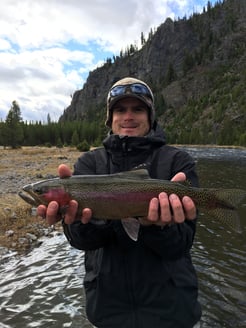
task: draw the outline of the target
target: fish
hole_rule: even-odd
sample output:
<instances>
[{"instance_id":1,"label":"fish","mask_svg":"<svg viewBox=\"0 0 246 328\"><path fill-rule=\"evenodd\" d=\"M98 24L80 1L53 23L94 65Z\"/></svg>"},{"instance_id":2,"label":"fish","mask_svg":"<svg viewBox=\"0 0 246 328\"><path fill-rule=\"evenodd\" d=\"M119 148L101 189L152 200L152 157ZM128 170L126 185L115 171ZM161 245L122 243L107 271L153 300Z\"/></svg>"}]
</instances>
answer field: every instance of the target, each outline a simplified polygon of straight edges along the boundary
<instances>
[{"instance_id":1,"label":"fish","mask_svg":"<svg viewBox=\"0 0 246 328\"><path fill-rule=\"evenodd\" d=\"M239 233L241 232L241 227L237 209L246 195L246 191L241 189L226 189L204 188L193 187L182 183L150 178L147 169L138 169L134 170L112 174L96 175L75 175L65 178L52 178L25 185L19 193L20 197L29 204L36 207L42 204L47 206L50 201L57 201L61 211L65 211L71 199L76 200L79 205L79 210L86 208L91 208L93 215L93 220L121 220L123 226L129 237L133 240L137 241L140 224L138 218L147 218L150 199L154 197L158 197L159 193L165 191L168 195L175 193L181 200L183 196L190 196L198 209L198 213L206 213L206 217L210 217L223 223Z\"/></svg>"}]
</instances>

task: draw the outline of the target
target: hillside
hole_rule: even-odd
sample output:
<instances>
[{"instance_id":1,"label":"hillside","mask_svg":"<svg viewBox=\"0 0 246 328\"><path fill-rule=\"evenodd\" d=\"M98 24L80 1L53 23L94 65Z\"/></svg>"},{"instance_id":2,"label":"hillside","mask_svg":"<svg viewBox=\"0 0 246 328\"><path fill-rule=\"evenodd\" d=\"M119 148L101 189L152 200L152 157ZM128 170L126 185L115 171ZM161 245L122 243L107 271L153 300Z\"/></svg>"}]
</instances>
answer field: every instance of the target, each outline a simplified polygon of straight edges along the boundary
<instances>
[{"instance_id":1,"label":"hillside","mask_svg":"<svg viewBox=\"0 0 246 328\"><path fill-rule=\"evenodd\" d=\"M82 89L75 92L70 105L60 118L60 122L78 120L97 121L101 126L105 118L105 105L107 92L114 81L125 76L137 77L149 83L154 92L156 109L159 120L167 134L169 142L176 143L195 143L234 144L246 146L246 94L245 90L246 80L246 0L226 0L217 2L213 8L209 1L206 10L201 14L194 14L190 17L172 21L169 17L154 33L150 33L148 39L139 50L130 47L126 53L109 60L101 67L91 72Z\"/></svg>"}]
</instances>

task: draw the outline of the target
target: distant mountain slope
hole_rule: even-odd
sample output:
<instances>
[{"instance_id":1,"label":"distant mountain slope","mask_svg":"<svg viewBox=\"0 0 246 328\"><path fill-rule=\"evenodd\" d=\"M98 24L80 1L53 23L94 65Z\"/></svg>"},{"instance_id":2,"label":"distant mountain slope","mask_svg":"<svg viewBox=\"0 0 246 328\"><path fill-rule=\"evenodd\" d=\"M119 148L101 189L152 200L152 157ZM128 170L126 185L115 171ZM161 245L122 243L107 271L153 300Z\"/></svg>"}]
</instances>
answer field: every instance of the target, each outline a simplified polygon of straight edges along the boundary
<instances>
[{"instance_id":1,"label":"distant mountain slope","mask_svg":"<svg viewBox=\"0 0 246 328\"><path fill-rule=\"evenodd\" d=\"M155 93L155 101L158 118L167 133L169 142L186 143L210 143L246 145L246 24L246 0L225 0L217 2L212 8L208 0L207 10L200 14L194 14L189 18L185 18L175 21L168 18L154 33L150 33L148 40L144 42L143 47L139 50L129 47L125 54L109 60L102 66L91 72L82 90L75 91L71 104L60 118L60 121L86 120L102 122L105 118L105 106L107 91L115 80L127 76L132 76L140 78L149 83Z\"/></svg>"}]
</instances>

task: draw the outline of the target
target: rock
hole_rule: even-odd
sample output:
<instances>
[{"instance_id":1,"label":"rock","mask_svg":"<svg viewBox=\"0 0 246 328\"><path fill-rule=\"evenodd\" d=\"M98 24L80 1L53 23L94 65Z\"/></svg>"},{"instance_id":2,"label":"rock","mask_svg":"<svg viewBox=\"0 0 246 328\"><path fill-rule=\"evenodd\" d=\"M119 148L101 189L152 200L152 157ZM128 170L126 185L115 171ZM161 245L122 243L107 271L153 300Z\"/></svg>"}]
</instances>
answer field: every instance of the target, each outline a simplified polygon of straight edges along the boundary
<instances>
[{"instance_id":1,"label":"rock","mask_svg":"<svg viewBox=\"0 0 246 328\"><path fill-rule=\"evenodd\" d=\"M37 208L33 207L31 210L31 216L36 216L37 214Z\"/></svg>"},{"instance_id":2,"label":"rock","mask_svg":"<svg viewBox=\"0 0 246 328\"><path fill-rule=\"evenodd\" d=\"M28 244L28 239L23 237L22 237L18 239L19 244Z\"/></svg>"},{"instance_id":3,"label":"rock","mask_svg":"<svg viewBox=\"0 0 246 328\"><path fill-rule=\"evenodd\" d=\"M46 174L45 177L45 179L52 179L58 177L52 174Z\"/></svg>"},{"instance_id":4,"label":"rock","mask_svg":"<svg viewBox=\"0 0 246 328\"><path fill-rule=\"evenodd\" d=\"M11 208L7 207L4 208L5 214L6 212L8 216L12 219L16 219L17 218L17 214L13 211L12 212Z\"/></svg>"},{"instance_id":5,"label":"rock","mask_svg":"<svg viewBox=\"0 0 246 328\"><path fill-rule=\"evenodd\" d=\"M37 236L31 233L26 233L26 237L32 241L37 241L38 237L37 239Z\"/></svg>"},{"instance_id":6,"label":"rock","mask_svg":"<svg viewBox=\"0 0 246 328\"><path fill-rule=\"evenodd\" d=\"M11 219L17 219L18 217L16 213L14 212L12 212L10 216Z\"/></svg>"},{"instance_id":7,"label":"rock","mask_svg":"<svg viewBox=\"0 0 246 328\"><path fill-rule=\"evenodd\" d=\"M44 236L49 236L52 232L53 231L51 227L44 229L43 232Z\"/></svg>"},{"instance_id":8,"label":"rock","mask_svg":"<svg viewBox=\"0 0 246 328\"><path fill-rule=\"evenodd\" d=\"M5 236L10 237L14 235L14 231L12 230L8 230L5 232Z\"/></svg>"},{"instance_id":9,"label":"rock","mask_svg":"<svg viewBox=\"0 0 246 328\"><path fill-rule=\"evenodd\" d=\"M69 158L66 156L58 156L58 159L63 160L65 159L66 160Z\"/></svg>"},{"instance_id":10,"label":"rock","mask_svg":"<svg viewBox=\"0 0 246 328\"><path fill-rule=\"evenodd\" d=\"M1 256L5 255L10 251L5 247L0 247L0 254Z\"/></svg>"}]
</instances>

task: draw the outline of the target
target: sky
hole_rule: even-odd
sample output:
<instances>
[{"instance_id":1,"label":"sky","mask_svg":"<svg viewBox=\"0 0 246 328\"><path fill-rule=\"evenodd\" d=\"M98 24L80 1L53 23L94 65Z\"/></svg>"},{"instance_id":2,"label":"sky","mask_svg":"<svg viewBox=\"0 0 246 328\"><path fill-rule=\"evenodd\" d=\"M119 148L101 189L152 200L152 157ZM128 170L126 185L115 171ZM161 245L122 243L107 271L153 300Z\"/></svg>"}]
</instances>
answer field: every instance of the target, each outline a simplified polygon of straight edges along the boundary
<instances>
[{"instance_id":1,"label":"sky","mask_svg":"<svg viewBox=\"0 0 246 328\"><path fill-rule=\"evenodd\" d=\"M65 108L70 105L72 94L77 90L82 89L90 71L102 66L106 59L118 54L132 44L137 44L140 49L141 32L147 38L151 27L153 31L169 17L173 19L188 17L193 13L200 13L207 4L208 0L88 0L1 0L0 5L0 120L4 122L14 100L18 102L21 112L23 121L32 122L40 121L46 123L48 114L52 121L58 121ZM210 0L211 5L216 2Z\"/></svg>"}]
</instances>

